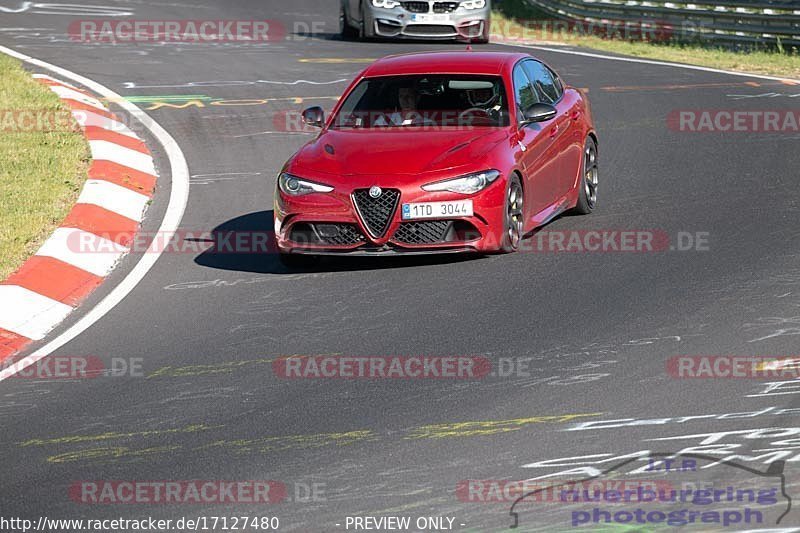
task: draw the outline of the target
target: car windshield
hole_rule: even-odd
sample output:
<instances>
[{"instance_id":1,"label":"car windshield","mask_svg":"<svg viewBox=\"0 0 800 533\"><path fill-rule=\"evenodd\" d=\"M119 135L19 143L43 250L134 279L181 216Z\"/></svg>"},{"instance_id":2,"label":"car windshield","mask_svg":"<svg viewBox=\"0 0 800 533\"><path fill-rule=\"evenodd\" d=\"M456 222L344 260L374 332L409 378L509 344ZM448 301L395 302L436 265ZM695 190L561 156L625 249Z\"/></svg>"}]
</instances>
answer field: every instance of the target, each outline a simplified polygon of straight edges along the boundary
<instances>
[{"instance_id":1,"label":"car windshield","mask_svg":"<svg viewBox=\"0 0 800 533\"><path fill-rule=\"evenodd\" d=\"M501 77L495 76L444 75L417 75L370 78L363 80L348 94L332 124L332 128L408 128L431 127L500 127L509 125L508 104Z\"/></svg>"}]
</instances>

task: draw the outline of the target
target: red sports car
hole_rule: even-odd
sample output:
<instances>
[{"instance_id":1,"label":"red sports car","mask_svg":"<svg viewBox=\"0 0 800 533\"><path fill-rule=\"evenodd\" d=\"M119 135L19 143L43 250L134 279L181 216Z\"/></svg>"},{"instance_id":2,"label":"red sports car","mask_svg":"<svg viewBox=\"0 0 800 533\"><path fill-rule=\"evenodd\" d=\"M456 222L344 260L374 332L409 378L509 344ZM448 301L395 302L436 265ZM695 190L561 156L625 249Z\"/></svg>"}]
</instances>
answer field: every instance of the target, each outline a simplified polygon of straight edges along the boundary
<instances>
[{"instance_id":1,"label":"red sports car","mask_svg":"<svg viewBox=\"0 0 800 533\"><path fill-rule=\"evenodd\" d=\"M321 134L301 148L284 166L278 178L274 212L276 241L283 260L292 263L310 254L370 255L459 252L512 252L518 250L524 235L569 209L588 215L596 205L598 181L598 146L588 100L580 90L566 85L548 65L523 53L466 52L415 53L386 57L373 63L357 76L326 120L322 108L312 107L302 113L306 123L322 128Z\"/></svg>"}]
</instances>

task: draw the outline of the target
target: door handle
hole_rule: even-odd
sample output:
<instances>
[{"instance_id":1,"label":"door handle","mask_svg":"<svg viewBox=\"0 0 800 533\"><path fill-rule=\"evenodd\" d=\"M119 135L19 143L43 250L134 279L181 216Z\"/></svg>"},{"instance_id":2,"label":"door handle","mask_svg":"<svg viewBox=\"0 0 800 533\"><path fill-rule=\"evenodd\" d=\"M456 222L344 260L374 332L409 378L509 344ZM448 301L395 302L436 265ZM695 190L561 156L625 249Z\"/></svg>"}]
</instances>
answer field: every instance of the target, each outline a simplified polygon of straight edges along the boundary
<instances>
[{"instance_id":1,"label":"door handle","mask_svg":"<svg viewBox=\"0 0 800 533\"><path fill-rule=\"evenodd\" d=\"M549 134L550 138L553 138L557 136L559 129L558 125L554 125L550 130Z\"/></svg>"},{"instance_id":2,"label":"door handle","mask_svg":"<svg viewBox=\"0 0 800 533\"><path fill-rule=\"evenodd\" d=\"M572 120L576 120L580 119L581 115L581 111L573 111L571 114L571 118Z\"/></svg>"}]
</instances>

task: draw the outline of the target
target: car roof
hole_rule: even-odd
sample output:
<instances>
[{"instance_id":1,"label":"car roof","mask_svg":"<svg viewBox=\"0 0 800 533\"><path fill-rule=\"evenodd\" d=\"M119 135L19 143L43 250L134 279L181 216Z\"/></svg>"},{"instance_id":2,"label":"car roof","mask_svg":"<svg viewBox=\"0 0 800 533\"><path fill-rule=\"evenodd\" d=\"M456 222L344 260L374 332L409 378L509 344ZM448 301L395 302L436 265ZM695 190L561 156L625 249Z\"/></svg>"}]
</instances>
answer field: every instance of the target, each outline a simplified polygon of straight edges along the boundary
<instances>
[{"instance_id":1,"label":"car roof","mask_svg":"<svg viewBox=\"0 0 800 533\"><path fill-rule=\"evenodd\" d=\"M524 53L490 52L467 51L423 52L388 56L378 60L368 67L363 73L363 77L370 77L411 74L476 74L497 75L501 73L506 65L514 64L521 59L531 56Z\"/></svg>"}]
</instances>

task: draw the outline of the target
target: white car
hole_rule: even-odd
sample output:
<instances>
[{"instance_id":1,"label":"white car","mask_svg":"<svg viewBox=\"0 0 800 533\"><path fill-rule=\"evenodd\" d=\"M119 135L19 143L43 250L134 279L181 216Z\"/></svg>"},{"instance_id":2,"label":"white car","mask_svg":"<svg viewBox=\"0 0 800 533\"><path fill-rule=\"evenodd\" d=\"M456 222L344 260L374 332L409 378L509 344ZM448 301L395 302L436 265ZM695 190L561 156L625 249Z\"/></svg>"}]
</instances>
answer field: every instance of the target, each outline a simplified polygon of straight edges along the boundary
<instances>
[{"instance_id":1,"label":"white car","mask_svg":"<svg viewBox=\"0 0 800 533\"><path fill-rule=\"evenodd\" d=\"M490 31L491 0L341 0L340 11L340 32L345 39L361 38L397 38L459 40L480 43L488 43Z\"/></svg>"}]
</instances>

